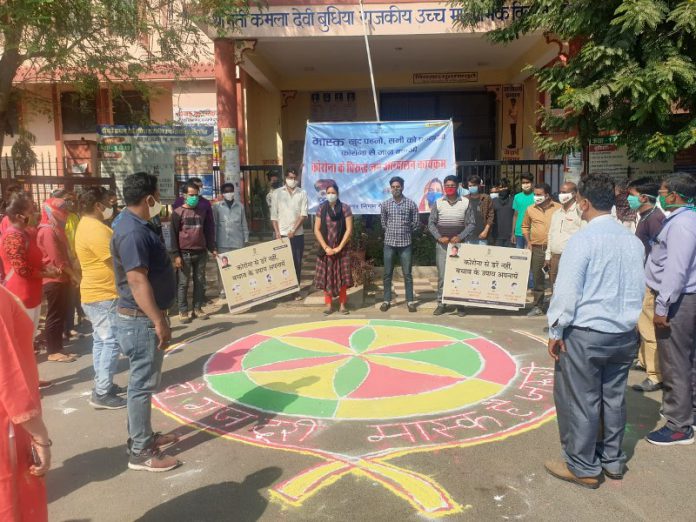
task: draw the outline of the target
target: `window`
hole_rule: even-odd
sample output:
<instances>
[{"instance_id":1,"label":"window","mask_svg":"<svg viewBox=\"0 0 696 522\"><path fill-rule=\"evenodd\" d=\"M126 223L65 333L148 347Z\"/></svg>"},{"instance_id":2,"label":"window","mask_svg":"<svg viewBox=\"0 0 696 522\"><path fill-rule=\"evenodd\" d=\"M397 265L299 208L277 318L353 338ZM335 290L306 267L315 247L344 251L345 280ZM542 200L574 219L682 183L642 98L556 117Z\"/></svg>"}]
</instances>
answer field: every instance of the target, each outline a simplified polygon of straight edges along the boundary
<instances>
[{"instance_id":1,"label":"window","mask_svg":"<svg viewBox=\"0 0 696 522\"><path fill-rule=\"evenodd\" d=\"M150 114L148 102L139 91L123 91L119 94L114 93L112 101L114 125L136 125L148 123Z\"/></svg>"},{"instance_id":2,"label":"window","mask_svg":"<svg viewBox=\"0 0 696 522\"><path fill-rule=\"evenodd\" d=\"M60 97L61 107L61 113L63 132L68 134L91 133L96 132L97 119L96 110L96 100L92 97L88 97L76 92L63 92Z\"/></svg>"}]
</instances>

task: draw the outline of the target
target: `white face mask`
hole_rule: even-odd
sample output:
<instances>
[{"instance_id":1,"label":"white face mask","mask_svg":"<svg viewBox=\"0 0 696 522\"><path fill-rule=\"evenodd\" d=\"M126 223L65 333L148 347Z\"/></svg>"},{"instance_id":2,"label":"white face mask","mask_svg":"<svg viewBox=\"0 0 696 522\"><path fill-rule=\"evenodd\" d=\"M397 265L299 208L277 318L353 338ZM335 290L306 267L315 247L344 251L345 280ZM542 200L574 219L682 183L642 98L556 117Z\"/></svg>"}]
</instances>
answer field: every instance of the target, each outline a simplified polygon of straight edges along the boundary
<instances>
[{"instance_id":1,"label":"white face mask","mask_svg":"<svg viewBox=\"0 0 696 522\"><path fill-rule=\"evenodd\" d=\"M327 194L327 201L331 203L335 203L337 201L338 197L338 195L337 194L333 194L329 193L331 194Z\"/></svg>"},{"instance_id":2,"label":"white face mask","mask_svg":"<svg viewBox=\"0 0 696 522\"><path fill-rule=\"evenodd\" d=\"M296 187L297 183L297 180L295 179L286 179L286 185L290 188L292 189Z\"/></svg>"},{"instance_id":3,"label":"white face mask","mask_svg":"<svg viewBox=\"0 0 696 522\"><path fill-rule=\"evenodd\" d=\"M561 204L565 204L569 202L574 196L572 193L559 193L558 197Z\"/></svg>"},{"instance_id":4,"label":"white face mask","mask_svg":"<svg viewBox=\"0 0 696 522\"><path fill-rule=\"evenodd\" d=\"M499 196L499 194L497 193L490 193L490 198L493 199L497 199Z\"/></svg>"},{"instance_id":5,"label":"white face mask","mask_svg":"<svg viewBox=\"0 0 696 522\"><path fill-rule=\"evenodd\" d=\"M149 214L150 218L153 218L157 216L161 213L163 206L160 201L156 201L153 196L154 206L149 206Z\"/></svg>"},{"instance_id":6,"label":"white face mask","mask_svg":"<svg viewBox=\"0 0 696 522\"><path fill-rule=\"evenodd\" d=\"M113 215L113 208L111 207L105 207L105 208L102 212L102 216L103 220L109 220Z\"/></svg>"},{"instance_id":7,"label":"white face mask","mask_svg":"<svg viewBox=\"0 0 696 522\"><path fill-rule=\"evenodd\" d=\"M231 192L225 192L227 193L223 193L223 197L226 201L231 202L235 201L234 200L235 194Z\"/></svg>"},{"instance_id":8,"label":"white face mask","mask_svg":"<svg viewBox=\"0 0 696 522\"><path fill-rule=\"evenodd\" d=\"M523 191L527 191L531 189L532 185L529 183L523 183L522 182L521 187Z\"/></svg>"},{"instance_id":9,"label":"white face mask","mask_svg":"<svg viewBox=\"0 0 696 522\"><path fill-rule=\"evenodd\" d=\"M536 205L539 205L543 203L546 199L546 197L544 196L536 196L535 194L534 199L534 201Z\"/></svg>"}]
</instances>

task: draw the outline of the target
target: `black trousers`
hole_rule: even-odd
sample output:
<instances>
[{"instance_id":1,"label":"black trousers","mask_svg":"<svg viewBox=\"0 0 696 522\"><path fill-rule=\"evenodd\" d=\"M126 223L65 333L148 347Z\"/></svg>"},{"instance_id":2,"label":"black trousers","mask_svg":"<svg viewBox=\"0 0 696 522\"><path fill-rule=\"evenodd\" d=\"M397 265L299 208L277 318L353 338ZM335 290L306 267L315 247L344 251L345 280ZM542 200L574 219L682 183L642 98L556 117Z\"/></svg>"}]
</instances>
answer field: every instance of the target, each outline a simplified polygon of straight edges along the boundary
<instances>
[{"instance_id":1,"label":"black trousers","mask_svg":"<svg viewBox=\"0 0 696 522\"><path fill-rule=\"evenodd\" d=\"M298 282L301 285L300 277L305 243L304 235L295 236L290 239L290 244Z\"/></svg>"},{"instance_id":2,"label":"black trousers","mask_svg":"<svg viewBox=\"0 0 696 522\"><path fill-rule=\"evenodd\" d=\"M45 324L45 335L48 355L62 352L63 348L63 336L68 307L71 293L71 287L70 283L62 283L51 282L43 285L43 291L47 304L47 308Z\"/></svg>"}]
</instances>

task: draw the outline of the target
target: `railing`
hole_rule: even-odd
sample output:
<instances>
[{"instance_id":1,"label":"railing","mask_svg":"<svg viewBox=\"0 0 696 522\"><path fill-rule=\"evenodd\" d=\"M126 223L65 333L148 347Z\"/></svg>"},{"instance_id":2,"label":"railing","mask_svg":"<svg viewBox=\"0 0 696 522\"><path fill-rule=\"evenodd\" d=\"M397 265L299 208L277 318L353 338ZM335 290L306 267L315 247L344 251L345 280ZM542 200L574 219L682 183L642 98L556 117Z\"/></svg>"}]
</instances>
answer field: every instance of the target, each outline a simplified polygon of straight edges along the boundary
<instances>
[{"instance_id":1,"label":"railing","mask_svg":"<svg viewBox=\"0 0 696 522\"><path fill-rule=\"evenodd\" d=\"M491 161L471 161L457 162L457 174L460 180L465 184L468 177L472 175L479 175L487 191L498 183L501 178L506 178L514 189L519 188L521 176L527 173L531 174L536 182L548 183L551 187L553 193L557 193L563 181L563 160L517 160L513 161L493 160Z\"/></svg>"}]
</instances>

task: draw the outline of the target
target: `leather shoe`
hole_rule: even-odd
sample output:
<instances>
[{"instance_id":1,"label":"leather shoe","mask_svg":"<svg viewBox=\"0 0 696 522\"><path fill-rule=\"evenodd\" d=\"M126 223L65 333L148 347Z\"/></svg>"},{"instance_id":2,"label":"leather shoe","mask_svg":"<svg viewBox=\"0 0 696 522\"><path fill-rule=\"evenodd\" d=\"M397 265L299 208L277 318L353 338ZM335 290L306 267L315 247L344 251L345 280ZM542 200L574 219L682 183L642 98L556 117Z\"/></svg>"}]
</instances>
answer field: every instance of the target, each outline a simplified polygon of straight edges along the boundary
<instances>
[{"instance_id":1,"label":"leather shoe","mask_svg":"<svg viewBox=\"0 0 696 522\"><path fill-rule=\"evenodd\" d=\"M642 382L638 384L632 385L632 389L633 389L639 392L652 392L657 391L663 388L663 383L657 383L646 377Z\"/></svg>"},{"instance_id":2,"label":"leather shoe","mask_svg":"<svg viewBox=\"0 0 696 522\"><path fill-rule=\"evenodd\" d=\"M548 473L558 479L573 483L586 488L593 489L599 488L600 483L598 477L578 477L569 470L566 463L564 461L556 460L545 462L544 466Z\"/></svg>"},{"instance_id":3,"label":"leather shoe","mask_svg":"<svg viewBox=\"0 0 696 522\"><path fill-rule=\"evenodd\" d=\"M623 473L613 473L603 468L603 472L605 476L612 480L622 480L623 478Z\"/></svg>"},{"instance_id":4,"label":"leather shoe","mask_svg":"<svg viewBox=\"0 0 696 522\"><path fill-rule=\"evenodd\" d=\"M407 306L408 310L410 313L414 313L417 312L417 308L415 303L408 303Z\"/></svg>"},{"instance_id":5,"label":"leather shoe","mask_svg":"<svg viewBox=\"0 0 696 522\"><path fill-rule=\"evenodd\" d=\"M383 302L380 307L380 311L383 312L384 312L388 311L390 307L390 303L386 302Z\"/></svg>"}]
</instances>

